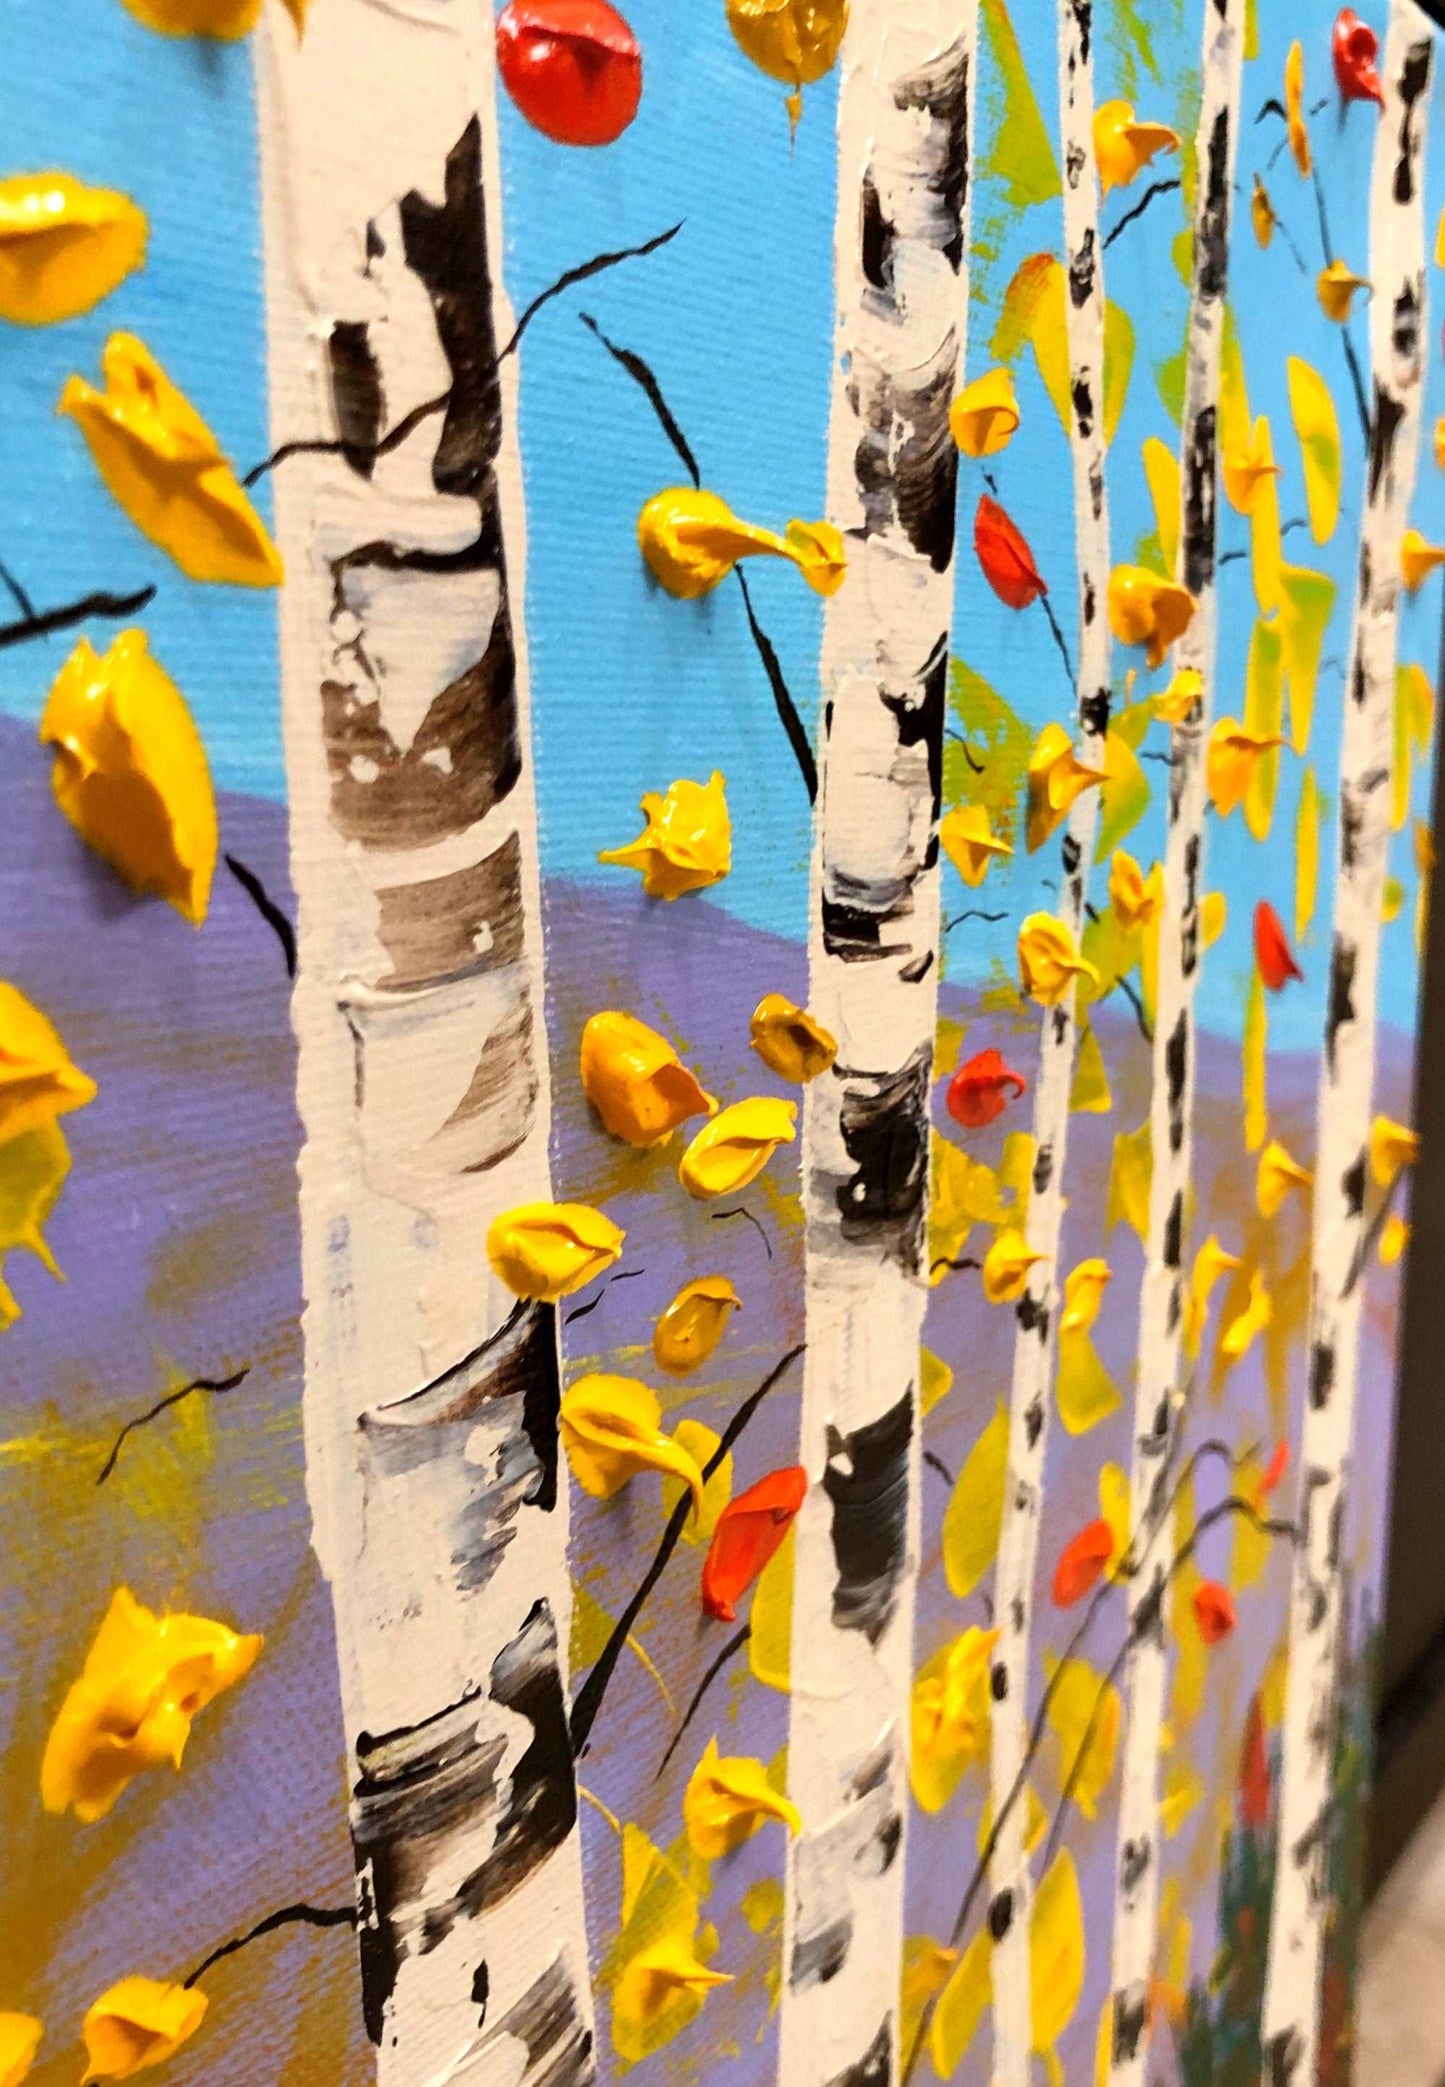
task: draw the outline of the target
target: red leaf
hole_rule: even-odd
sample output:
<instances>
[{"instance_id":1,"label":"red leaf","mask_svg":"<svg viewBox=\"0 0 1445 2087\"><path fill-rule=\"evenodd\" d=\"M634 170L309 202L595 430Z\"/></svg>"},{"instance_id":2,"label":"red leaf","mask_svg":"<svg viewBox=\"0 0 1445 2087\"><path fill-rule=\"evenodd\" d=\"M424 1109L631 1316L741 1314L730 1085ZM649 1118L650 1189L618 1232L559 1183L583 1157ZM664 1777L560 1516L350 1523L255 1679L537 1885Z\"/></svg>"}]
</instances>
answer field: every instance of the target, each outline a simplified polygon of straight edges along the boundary
<instances>
[{"instance_id":1,"label":"red leaf","mask_svg":"<svg viewBox=\"0 0 1445 2087\"><path fill-rule=\"evenodd\" d=\"M509 95L528 122L554 141L577 146L601 146L615 141L637 114L642 85L642 53L630 26L605 0L509 0L496 22L497 65Z\"/></svg>"},{"instance_id":2,"label":"red leaf","mask_svg":"<svg viewBox=\"0 0 1445 2087\"><path fill-rule=\"evenodd\" d=\"M1012 1101L1021 1098L1027 1090L1027 1080L1007 1066L998 1050L990 1048L976 1054L957 1068L947 1089L946 1104L949 1114L965 1128L980 1128L994 1121Z\"/></svg>"},{"instance_id":3,"label":"red leaf","mask_svg":"<svg viewBox=\"0 0 1445 2087\"><path fill-rule=\"evenodd\" d=\"M1261 1480L1259 1490L1262 1497L1268 1497L1277 1488L1284 1476L1289 1464L1289 1447L1287 1441L1282 1440L1277 1443Z\"/></svg>"},{"instance_id":4,"label":"red leaf","mask_svg":"<svg viewBox=\"0 0 1445 2087\"><path fill-rule=\"evenodd\" d=\"M998 597L1015 610L1023 610L1049 590L1036 567L1028 542L999 504L986 494L980 498L975 518L974 547L985 577Z\"/></svg>"},{"instance_id":5,"label":"red leaf","mask_svg":"<svg viewBox=\"0 0 1445 2087\"><path fill-rule=\"evenodd\" d=\"M730 1502L719 1517L704 1566L701 1586L703 1606L709 1615L726 1623L735 1620L735 1604L757 1578L780 1547L806 1496L808 1482L805 1468L796 1465L772 1472Z\"/></svg>"},{"instance_id":6,"label":"red leaf","mask_svg":"<svg viewBox=\"0 0 1445 2087\"><path fill-rule=\"evenodd\" d=\"M1237 1616L1234 1601L1227 1587L1217 1581L1205 1579L1201 1582L1193 1596L1193 1608L1196 1622L1206 1645L1217 1645L1230 1635L1236 1626Z\"/></svg>"},{"instance_id":7,"label":"red leaf","mask_svg":"<svg viewBox=\"0 0 1445 2087\"><path fill-rule=\"evenodd\" d=\"M1266 989L1278 993L1291 978L1302 981L1304 976L1290 948L1286 932L1274 908L1264 899L1256 904L1254 916L1254 945L1257 964Z\"/></svg>"},{"instance_id":8,"label":"red leaf","mask_svg":"<svg viewBox=\"0 0 1445 2087\"><path fill-rule=\"evenodd\" d=\"M1070 1608L1095 1587L1109 1564L1114 1548L1114 1534L1108 1522L1101 1518L1086 1526L1067 1543L1057 1562L1052 1585L1053 1602L1060 1608Z\"/></svg>"},{"instance_id":9,"label":"red leaf","mask_svg":"<svg viewBox=\"0 0 1445 2087\"><path fill-rule=\"evenodd\" d=\"M1266 1745L1261 1701L1257 1692L1250 1702L1241 1757L1239 1783L1242 1821L1252 1833L1261 1830L1268 1821L1271 1796L1271 1780Z\"/></svg>"},{"instance_id":10,"label":"red leaf","mask_svg":"<svg viewBox=\"0 0 1445 2087\"><path fill-rule=\"evenodd\" d=\"M1379 48L1376 32L1350 9L1341 10L1335 22L1332 39L1332 51L1335 76L1342 97L1346 100L1372 100L1383 106L1384 99L1382 85L1376 66Z\"/></svg>"}]
</instances>

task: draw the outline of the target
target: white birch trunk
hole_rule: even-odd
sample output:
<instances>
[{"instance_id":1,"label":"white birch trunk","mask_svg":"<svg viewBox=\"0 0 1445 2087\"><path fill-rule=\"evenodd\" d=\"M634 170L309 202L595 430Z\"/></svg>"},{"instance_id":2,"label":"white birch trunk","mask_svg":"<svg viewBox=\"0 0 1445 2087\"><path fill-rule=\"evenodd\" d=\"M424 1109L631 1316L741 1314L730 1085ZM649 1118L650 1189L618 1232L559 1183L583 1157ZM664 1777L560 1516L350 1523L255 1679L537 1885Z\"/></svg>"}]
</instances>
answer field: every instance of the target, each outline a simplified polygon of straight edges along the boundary
<instances>
[{"instance_id":1,"label":"white birch trunk","mask_svg":"<svg viewBox=\"0 0 1445 2087\"><path fill-rule=\"evenodd\" d=\"M1073 988L1062 1004L1044 1012L1033 1121L1036 1151L1027 1237L1041 1256L1016 1307L1017 1327L1011 1386L1009 1454L995 1596L995 1621L1000 1630L992 1676L991 1782L994 1819L1002 1822L990 1867L995 2087L1029 2087L1032 2043L1029 1928L1032 1882L1025 1844L1025 1806L1009 1802L1026 1755L1033 1590L1057 1347L1058 1261L1064 1204L1063 1181L1077 1033ZM1110 563L1103 421L1104 282L1098 228L1098 185L1093 141L1092 0L1059 0L1060 96L1067 325L1073 410L1070 434L1080 609L1077 671L1078 755L1088 766L1102 767L1110 704L1111 640L1105 613ZM1081 936L1098 821L1098 792L1089 789L1076 802L1061 845L1058 916Z\"/></svg>"},{"instance_id":2,"label":"white birch trunk","mask_svg":"<svg viewBox=\"0 0 1445 2087\"><path fill-rule=\"evenodd\" d=\"M1167 1688L1166 1626L1168 1483L1183 1404L1179 1378L1187 1206L1192 1169L1195 1068L1194 996L1200 952L1199 927L1206 807L1204 762L1216 661L1216 534L1219 386L1242 66L1243 0L1205 0L1194 231L1194 263L1182 432L1179 578L1197 600L1195 618L1174 649L1174 667L1200 671L1203 697L1172 737L1151 1099L1152 1174L1140 1317L1131 1485L1133 1578L1128 1591L1129 1647L1113 1931L1110 2087L1144 2087L1149 2043L1149 1985L1155 1957L1159 1882L1159 1774Z\"/></svg>"},{"instance_id":3,"label":"white birch trunk","mask_svg":"<svg viewBox=\"0 0 1445 2087\"><path fill-rule=\"evenodd\" d=\"M1381 72L1385 96L1374 155L1370 208L1372 414L1357 598L1344 705L1334 926L1318 1107L1307 1394L1299 1461L1301 1538L1294 1559L1275 1888L1263 2020L1263 2079L1269 2087L1314 2087L1317 2073L1322 1952L1328 1909L1328 1865L1347 1482L1357 1389L1368 1136L1372 1111L1381 908L1389 847L1394 687L1401 544L1415 475L1427 341L1423 165L1434 32L1411 0L1392 0Z\"/></svg>"},{"instance_id":4,"label":"white birch trunk","mask_svg":"<svg viewBox=\"0 0 1445 2087\"><path fill-rule=\"evenodd\" d=\"M311 11L303 43L277 14L258 45L272 422L276 441L336 430L347 454L293 456L275 474L277 527L288 575L280 600L281 683L300 952L293 1021L298 1039L308 1478L317 1553L332 1588L351 1781L364 2010L384 2087L578 2087L595 2073L575 1789L566 1729L567 1489L557 1467L558 1333L550 1307L517 1307L490 1276L483 1243L490 1217L512 1203L548 1195L548 1114L537 857L521 610L525 528L515 438L515 363L496 360L510 321L493 265L501 250L489 8L330 0ZM449 401L379 458L376 435L442 393Z\"/></svg>"},{"instance_id":5,"label":"white birch trunk","mask_svg":"<svg viewBox=\"0 0 1445 2087\"><path fill-rule=\"evenodd\" d=\"M829 448L828 513L847 535L848 578L825 612L822 717L810 935L810 1007L839 1040L838 1063L807 1089L804 1124L807 1342L800 1456L813 1481L797 1524L788 1779L804 1825L788 1852L780 2075L789 2087L887 2087L897 2076L914 1587L918 1552L917 1367L925 1302L930 1090L936 1019L940 889L937 835L952 604L957 458L947 418L963 370L967 303L967 204L975 61L976 0L854 0L843 49L838 128L837 332Z\"/></svg>"}]
</instances>

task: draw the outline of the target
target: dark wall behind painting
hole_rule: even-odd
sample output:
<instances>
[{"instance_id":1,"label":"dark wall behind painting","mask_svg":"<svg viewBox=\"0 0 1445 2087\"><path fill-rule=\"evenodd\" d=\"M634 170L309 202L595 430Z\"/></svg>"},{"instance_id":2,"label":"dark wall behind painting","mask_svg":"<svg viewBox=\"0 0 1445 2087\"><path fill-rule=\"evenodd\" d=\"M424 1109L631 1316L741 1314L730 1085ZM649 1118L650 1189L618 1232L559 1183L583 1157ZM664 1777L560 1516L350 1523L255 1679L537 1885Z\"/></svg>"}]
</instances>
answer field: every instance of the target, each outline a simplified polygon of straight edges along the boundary
<instances>
[{"instance_id":1,"label":"dark wall behind painting","mask_svg":"<svg viewBox=\"0 0 1445 2087\"><path fill-rule=\"evenodd\" d=\"M1432 881L1414 1121L1423 1135L1423 1153L1412 1184L1412 1236L1406 1282L1377 1733L1376 1784L1372 1811L1369 1872L1371 1889L1378 1885L1445 1784L1445 866L1437 866ZM1437 763L1433 828L1439 835L1445 815L1445 763ZM1445 697L1445 634L1443 629L1436 705Z\"/></svg>"}]
</instances>

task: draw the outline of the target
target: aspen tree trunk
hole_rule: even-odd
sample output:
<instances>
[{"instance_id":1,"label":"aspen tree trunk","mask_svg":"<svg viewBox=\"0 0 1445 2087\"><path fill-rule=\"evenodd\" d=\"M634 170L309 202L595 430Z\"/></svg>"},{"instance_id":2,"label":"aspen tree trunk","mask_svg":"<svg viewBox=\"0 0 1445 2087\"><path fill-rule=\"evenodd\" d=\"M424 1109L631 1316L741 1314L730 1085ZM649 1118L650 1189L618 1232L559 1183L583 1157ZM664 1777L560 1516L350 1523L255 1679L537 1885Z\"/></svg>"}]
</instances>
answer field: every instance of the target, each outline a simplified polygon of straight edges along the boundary
<instances>
[{"instance_id":1,"label":"aspen tree trunk","mask_svg":"<svg viewBox=\"0 0 1445 2087\"><path fill-rule=\"evenodd\" d=\"M567 1707L567 1486L557 1458L558 1336L552 1308L516 1305L489 1275L484 1234L497 1210L548 1193L548 1114L537 857L523 633L524 522L515 435L515 362L497 362L510 317L494 270L501 248L489 9L415 0L402 9L333 0L311 12L302 44L277 15L259 46L272 424L277 441L335 429L345 450L280 463L274 489L287 581L280 599L282 702L300 943L293 1019L299 1046L306 1440L315 1547L332 1589L350 1772L365 2017L385 2087L578 2087L593 2077L591 2004ZM377 436L444 394L395 447L376 455Z\"/></svg>"},{"instance_id":2,"label":"aspen tree trunk","mask_svg":"<svg viewBox=\"0 0 1445 2087\"><path fill-rule=\"evenodd\" d=\"M807 1088L804 1122L807 1341L800 1455L812 1481L797 1527L788 1780L804 1826L788 1850L780 2078L794 2087L886 2087L897 2075L914 1592L918 1547L918 1360L927 1289L926 1237L940 904L938 824L952 601L957 455L947 420L964 364L976 0L854 0L843 48L839 114L836 351L829 445L828 514L846 533L849 573L824 614L822 717L810 932L810 1007L840 1042L836 1065Z\"/></svg>"},{"instance_id":3,"label":"aspen tree trunk","mask_svg":"<svg viewBox=\"0 0 1445 2087\"><path fill-rule=\"evenodd\" d=\"M1062 1189L1077 1032L1073 987L1064 1002L1044 1012L1033 1124L1036 1148L1027 1234L1030 1247L1041 1256L1016 1307L1017 1325L1010 1399L1010 1439L995 1599L998 1639L992 1676L991 1784L994 1817L1002 1823L990 1869L995 2087L1029 2087L1032 2037L1028 1920L1033 1886L1025 1843L1025 1807L1008 1801L1026 1755L1034 1576L1057 1347L1058 1261L1064 1204ZM1104 284L1098 230L1098 185L1093 139L1092 0L1060 0L1060 96L1067 319L1073 412L1070 432L1080 606L1077 675L1078 755L1089 766L1102 768L1110 704L1111 642L1105 613L1110 564L1103 422ZM1075 802L1062 842L1058 915L1078 937L1084 926L1088 876L1098 825L1098 791L1088 790Z\"/></svg>"},{"instance_id":4,"label":"aspen tree trunk","mask_svg":"<svg viewBox=\"0 0 1445 2087\"><path fill-rule=\"evenodd\" d=\"M1172 736L1150 1122L1153 1161L1140 1317L1131 1486L1132 1519L1126 1711L1113 1932L1113 2020L1109 2087L1144 2087L1148 2054L1149 1985L1154 1962L1159 1891L1159 1771L1167 1688L1166 1630L1168 1478L1183 1406L1179 1380L1187 1199L1191 1180L1195 1073L1194 993L1200 954L1199 909L1204 858L1205 756L1216 660L1216 535L1219 387L1242 64L1243 0L1205 0L1194 231L1194 257L1183 420L1179 580L1196 597L1197 613L1173 652L1175 668L1199 671L1203 696Z\"/></svg>"},{"instance_id":5,"label":"aspen tree trunk","mask_svg":"<svg viewBox=\"0 0 1445 2087\"><path fill-rule=\"evenodd\" d=\"M1334 926L1319 1094L1307 1391L1299 1462L1301 1538L1294 1557L1275 1887L1263 2021L1266 2087L1314 2087L1317 2074L1322 1946L1329 1907L1328 1868L1348 1470L1356 1402L1368 1138L1372 1108L1381 909L1389 846L1394 691L1401 544L1416 467L1428 340L1424 235L1424 154L1434 32L1411 0L1392 0L1381 73L1385 97L1375 146L1370 207L1372 413L1357 596L1344 702Z\"/></svg>"}]
</instances>

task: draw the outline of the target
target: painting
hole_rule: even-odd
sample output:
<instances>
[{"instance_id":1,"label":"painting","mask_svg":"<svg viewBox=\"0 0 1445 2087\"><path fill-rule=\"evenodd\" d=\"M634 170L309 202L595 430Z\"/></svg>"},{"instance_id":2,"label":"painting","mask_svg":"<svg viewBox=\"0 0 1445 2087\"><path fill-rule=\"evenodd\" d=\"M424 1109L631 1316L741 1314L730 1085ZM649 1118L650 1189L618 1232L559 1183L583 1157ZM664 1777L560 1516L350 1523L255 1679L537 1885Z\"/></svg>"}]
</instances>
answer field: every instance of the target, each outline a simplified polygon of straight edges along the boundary
<instances>
[{"instance_id":1,"label":"painting","mask_svg":"<svg viewBox=\"0 0 1445 2087\"><path fill-rule=\"evenodd\" d=\"M14 0L3 28L0 271L0 2084L164 2078L175 2087L928 2087L1348 2087L1426 914L1445 527L1445 171L1436 26L1413 0L1284 9L1243 0L426 0Z\"/></svg>"}]
</instances>

